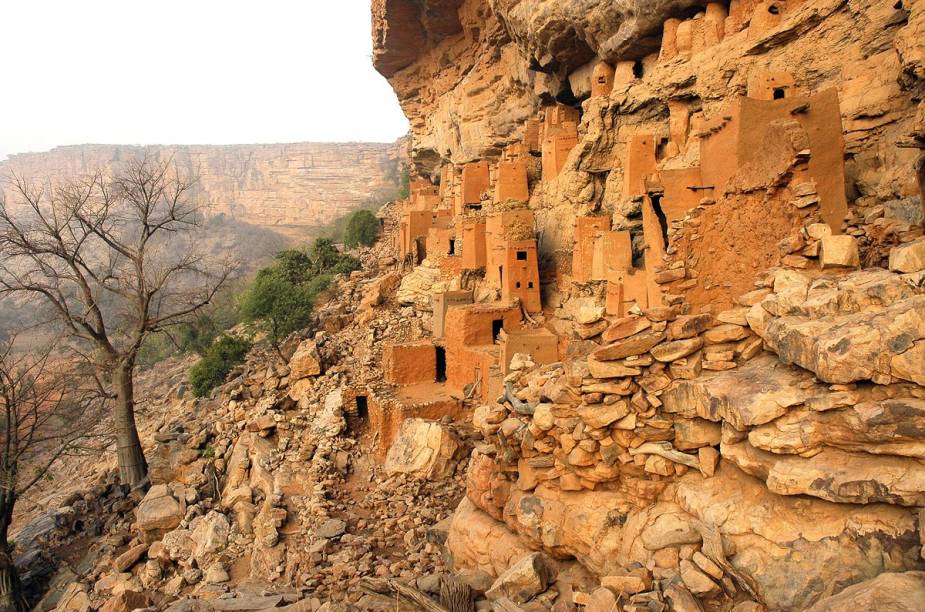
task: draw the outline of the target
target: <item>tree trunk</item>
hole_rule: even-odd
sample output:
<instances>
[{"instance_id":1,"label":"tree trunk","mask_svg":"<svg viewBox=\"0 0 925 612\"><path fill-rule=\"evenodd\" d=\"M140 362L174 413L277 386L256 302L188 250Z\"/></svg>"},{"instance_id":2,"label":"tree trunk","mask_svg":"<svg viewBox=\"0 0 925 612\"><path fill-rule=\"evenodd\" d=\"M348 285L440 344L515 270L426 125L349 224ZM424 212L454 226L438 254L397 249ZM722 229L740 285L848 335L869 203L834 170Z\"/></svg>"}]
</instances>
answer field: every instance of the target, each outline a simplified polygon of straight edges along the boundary
<instances>
[{"instance_id":1,"label":"tree trunk","mask_svg":"<svg viewBox=\"0 0 925 612\"><path fill-rule=\"evenodd\" d=\"M116 399L113 416L115 421L118 460L121 481L134 487L144 482L147 476L147 465L136 426L134 412L134 402L133 365L119 363L114 374L114 380L116 391Z\"/></svg>"},{"instance_id":2,"label":"tree trunk","mask_svg":"<svg viewBox=\"0 0 925 612\"><path fill-rule=\"evenodd\" d=\"M21 583L8 546L5 541L0 544L0 612L25 612L29 610L23 591Z\"/></svg>"}]
</instances>

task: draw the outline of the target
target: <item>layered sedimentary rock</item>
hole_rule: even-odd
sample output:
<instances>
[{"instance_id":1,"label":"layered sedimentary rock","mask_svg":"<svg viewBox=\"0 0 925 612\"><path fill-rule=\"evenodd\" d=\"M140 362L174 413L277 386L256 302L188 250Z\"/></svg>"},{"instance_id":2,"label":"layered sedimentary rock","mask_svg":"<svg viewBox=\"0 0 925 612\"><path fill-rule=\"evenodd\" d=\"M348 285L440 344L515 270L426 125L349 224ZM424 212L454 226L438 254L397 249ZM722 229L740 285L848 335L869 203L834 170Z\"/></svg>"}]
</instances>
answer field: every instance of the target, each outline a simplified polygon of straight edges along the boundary
<instances>
[{"instance_id":1,"label":"layered sedimentary rock","mask_svg":"<svg viewBox=\"0 0 925 612\"><path fill-rule=\"evenodd\" d=\"M355 143L294 143L288 144L210 146L167 146L85 145L58 147L48 152L15 155L0 164L0 176L13 172L35 180L81 175L109 167L123 160L144 155L173 159L182 171L187 171L198 177L194 198L213 215L223 215L258 226L321 226L354 209L372 197L395 186L398 180L400 148L397 144Z\"/></svg>"},{"instance_id":2,"label":"layered sedimentary rock","mask_svg":"<svg viewBox=\"0 0 925 612\"><path fill-rule=\"evenodd\" d=\"M834 0L709 2L504 0L418 3L378 1L373 8L375 64L393 86L412 125L412 157L417 173L409 199L394 205L395 253L406 270L401 301L432 316L432 338L415 337L407 350L431 343L438 366L428 381L474 409L471 423L483 437L470 458L466 493L447 543L458 570L487 572L500 588L533 549L584 567L599 583L536 591L531 604L613 609L799 610L836 604L839 591L856 583L859 598L892 583L908 586L896 605L914 605L923 561L925 345L921 183L923 133L920 127L925 4ZM500 610L515 605L494 588L485 594ZM503 550L494 558L477 534L491 534Z\"/></svg>"}]
</instances>

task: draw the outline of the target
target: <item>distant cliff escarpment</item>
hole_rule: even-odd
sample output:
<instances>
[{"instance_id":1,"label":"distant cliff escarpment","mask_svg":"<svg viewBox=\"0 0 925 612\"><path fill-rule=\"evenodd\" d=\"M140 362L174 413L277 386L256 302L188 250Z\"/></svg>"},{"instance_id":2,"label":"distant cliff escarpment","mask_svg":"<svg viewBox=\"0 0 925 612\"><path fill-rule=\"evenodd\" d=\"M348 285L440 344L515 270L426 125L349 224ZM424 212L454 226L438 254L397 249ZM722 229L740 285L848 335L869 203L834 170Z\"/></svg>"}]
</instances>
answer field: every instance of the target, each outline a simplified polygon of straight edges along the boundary
<instances>
[{"instance_id":1,"label":"distant cliff escarpment","mask_svg":"<svg viewBox=\"0 0 925 612\"><path fill-rule=\"evenodd\" d=\"M0 164L0 176L6 176L12 171L34 180L79 175L147 154L160 158L172 157L179 166L195 173L199 179L194 198L213 216L224 216L258 226L272 227L281 231L322 226L355 209L371 198L386 194L397 187L400 171L400 145L396 143L292 143L218 146L168 146L82 145L59 147L47 152L15 155Z\"/></svg>"}]
</instances>

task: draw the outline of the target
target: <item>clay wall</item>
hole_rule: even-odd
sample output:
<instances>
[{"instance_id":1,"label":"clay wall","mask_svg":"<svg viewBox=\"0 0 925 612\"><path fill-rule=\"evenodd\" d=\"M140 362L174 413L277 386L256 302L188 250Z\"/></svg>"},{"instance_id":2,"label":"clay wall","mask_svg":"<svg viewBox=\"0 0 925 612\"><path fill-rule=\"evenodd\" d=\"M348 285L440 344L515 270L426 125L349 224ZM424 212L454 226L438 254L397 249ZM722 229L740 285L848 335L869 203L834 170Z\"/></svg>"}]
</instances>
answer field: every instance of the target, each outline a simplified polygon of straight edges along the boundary
<instances>
[{"instance_id":1,"label":"clay wall","mask_svg":"<svg viewBox=\"0 0 925 612\"><path fill-rule=\"evenodd\" d=\"M564 166L570 152L578 143L577 127L572 128L573 124L565 124L562 132L548 136L544 140L542 146L542 171L544 180L552 180L556 178Z\"/></svg>"},{"instance_id":2,"label":"clay wall","mask_svg":"<svg viewBox=\"0 0 925 612\"><path fill-rule=\"evenodd\" d=\"M484 268L487 262L486 231L486 222L484 218L470 218L462 220L462 269L477 269Z\"/></svg>"},{"instance_id":3,"label":"clay wall","mask_svg":"<svg viewBox=\"0 0 925 612\"><path fill-rule=\"evenodd\" d=\"M529 152L539 152L541 143L540 138L541 124L539 120L535 118L531 118L525 123L523 143Z\"/></svg>"},{"instance_id":4,"label":"clay wall","mask_svg":"<svg viewBox=\"0 0 925 612\"><path fill-rule=\"evenodd\" d=\"M490 182L489 165L487 161L480 161L463 165L461 184L461 188L462 202L463 206L473 204L477 205L481 203L481 199L482 193L488 190Z\"/></svg>"},{"instance_id":5,"label":"clay wall","mask_svg":"<svg viewBox=\"0 0 925 612\"><path fill-rule=\"evenodd\" d=\"M572 278L578 282L586 282L592 280L592 271L595 246L599 237L606 231L610 229L610 218L606 216L588 216L575 218L575 242L572 254Z\"/></svg>"},{"instance_id":6,"label":"clay wall","mask_svg":"<svg viewBox=\"0 0 925 612\"><path fill-rule=\"evenodd\" d=\"M635 304L644 309L649 307L648 297L649 289L649 282L645 271L633 268L625 269L611 268L608 272L605 308L606 314L620 317L624 316Z\"/></svg>"},{"instance_id":7,"label":"clay wall","mask_svg":"<svg viewBox=\"0 0 925 612\"><path fill-rule=\"evenodd\" d=\"M500 288L501 278L500 269L504 265L505 247L505 242L512 237L526 234L533 235L534 217L532 210L525 208L519 208L495 213L486 217L486 274L485 278L487 282Z\"/></svg>"},{"instance_id":8,"label":"clay wall","mask_svg":"<svg viewBox=\"0 0 925 612\"><path fill-rule=\"evenodd\" d=\"M461 347L460 346L447 347L447 378L446 385L450 392L461 397L465 394L467 385L477 385L477 392L470 396L477 401L489 401L490 391L494 385L493 380L497 378L496 372L501 373L498 364L500 357L500 348L495 346Z\"/></svg>"},{"instance_id":9,"label":"clay wall","mask_svg":"<svg viewBox=\"0 0 925 612\"><path fill-rule=\"evenodd\" d=\"M540 284L536 243L536 239L524 240L507 242L505 246L505 261L502 272L502 299L507 300L518 298L526 311L531 314L542 310L540 295Z\"/></svg>"},{"instance_id":10,"label":"clay wall","mask_svg":"<svg viewBox=\"0 0 925 612\"><path fill-rule=\"evenodd\" d=\"M776 100L736 99L727 115L728 119L720 130L705 137L701 144L701 172L704 185L714 185L716 194L724 193L733 177L739 172L738 183L755 184L768 183L780 170L771 164L774 159L767 154L767 142L779 137L786 121L796 121L804 132L810 151L807 180L815 181L819 199L819 206L822 218L836 233L840 232L847 210L844 168L844 143L837 90L829 89L812 96L798 96Z\"/></svg>"},{"instance_id":11,"label":"clay wall","mask_svg":"<svg viewBox=\"0 0 925 612\"><path fill-rule=\"evenodd\" d=\"M799 94L793 76L787 72L779 71L769 72L764 71L756 72L749 76L747 96L754 99L767 100L784 99L791 98Z\"/></svg>"},{"instance_id":12,"label":"clay wall","mask_svg":"<svg viewBox=\"0 0 925 612\"><path fill-rule=\"evenodd\" d=\"M510 200L525 202L529 200L529 193L527 173L527 159L516 159L511 161L502 161L498 163L495 190L495 201L500 203Z\"/></svg>"},{"instance_id":13,"label":"clay wall","mask_svg":"<svg viewBox=\"0 0 925 612\"><path fill-rule=\"evenodd\" d=\"M443 338L445 325L446 315L449 309L455 307L473 303L473 292L470 290L452 290L439 293L433 298L433 337L437 339Z\"/></svg>"},{"instance_id":14,"label":"clay wall","mask_svg":"<svg viewBox=\"0 0 925 612\"><path fill-rule=\"evenodd\" d=\"M543 136L548 137L556 133L560 130L571 131L571 124L577 125L580 120L580 110L572 107L560 104L548 107L544 110Z\"/></svg>"},{"instance_id":15,"label":"clay wall","mask_svg":"<svg viewBox=\"0 0 925 612\"><path fill-rule=\"evenodd\" d=\"M501 362L502 374L508 374L511 360L514 354L519 353L527 355L538 365L545 365L559 361L558 346L558 336L546 329L536 330L513 330L505 332L501 343Z\"/></svg>"},{"instance_id":16,"label":"clay wall","mask_svg":"<svg viewBox=\"0 0 925 612\"><path fill-rule=\"evenodd\" d=\"M431 227L428 231L426 245L428 257L437 258L442 258L453 255L458 255L456 232L455 228L435 227Z\"/></svg>"},{"instance_id":17,"label":"clay wall","mask_svg":"<svg viewBox=\"0 0 925 612\"><path fill-rule=\"evenodd\" d=\"M412 205L412 209L417 210L429 211L437 209L442 204L442 197L433 193L421 193L419 192L411 195Z\"/></svg>"},{"instance_id":18,"label":"clay wall","mask_svg":"<svg viewBox=\"0 0 925 612\"><path fill-rule=\"evenodd\" d=\"M460 401L447 395L442 396L416 399L402 398L381 398L371 393L367 398L369 424L370 430L376 432L378 440L375 455L377 462L384 462L388 452L397 435L402 423L409 418L419 418L437 420L447 416L460 420L466 417L466 410Z\"/></svg>"},{"instance_id":19,"label":"clay wall","mask_svg":"<svg viewBox=\"0 0 925 612\"><path fill-rule=\"evenodd\" d=\"M629 84L636 80L635 71L635 61L628 60L617 62L614 71L613 84L624 86Z\"/></svg>"},{"instance_id":20,"label":"clay wall","mask_svg":"<svg viewBox=\"0 0 925 612\"><path fill-rule=\"evenodd\" d=\"M626 270L632 268L632 248L630 231L605 231L599 235L594 245L591 269L591 280L607 280L610 269Z\"/></svg>"},{"instance_id":21,"label":"clay wall","mask_svg":"<svg viewBox=\"0 0 925 612\"><path fill-rule=\"evenodd\" d=\"M700 169L699 167L669 170L665 168L659 172L659 178L664 190L660 205L669 222L683 218L688 211L698 205L700 200L705 197L712 197L713 189L691 189L691 187L703 188Z\"/></svg>"},{"instance_id":22,"label":"clay wall","mask_svg":"<svg viewBox=\"0 0 925 612\"><path fill-rule=\"evenodd\" d=\"M493 323L499 320L502 329L509 330L518 328L521 318L520 307L510 303L499 302L484 304L472 304L451 308L447 311L444 336L448 351L453 347L467 347L493 345L495 341L495 336L493 332Z\"/></svg>"},{"instance_id":23,"label":"clay wall","mask_svg":"<svg viewBox=\"0 0 925 612\"><path fill-rule=\"evenodd\" d=\"M627 144L626 163L624 175L625 186L624 195L628 197L644 195L647 193L647 187L646 178L656 173L656 161L655 138L650 134L638 134L632 136Z\"/></svg>"},{"instance_id":24,"label":"clay wall","mask_svg":"<svg viewBox=\"0 0 925 612\"><path fill-rule=\"evenodd\" d=\"M591 97L605 97L609 95L614 86L615 70L611 65L605 62L598 62L592 70L591 81Z\"/></svg>"},{"instance_id":25,"label":"clay wall","mask_svg":"<svg viewBox=\"0 0 925 612\"><path fill-rule=\"evenodd\" d=\"M386 344L383 348L383 369L385 381L390 384L403 385L432 382L436 381L436 346L430 342L417 342L406 344Z\"/></svg>"}]
</instances>

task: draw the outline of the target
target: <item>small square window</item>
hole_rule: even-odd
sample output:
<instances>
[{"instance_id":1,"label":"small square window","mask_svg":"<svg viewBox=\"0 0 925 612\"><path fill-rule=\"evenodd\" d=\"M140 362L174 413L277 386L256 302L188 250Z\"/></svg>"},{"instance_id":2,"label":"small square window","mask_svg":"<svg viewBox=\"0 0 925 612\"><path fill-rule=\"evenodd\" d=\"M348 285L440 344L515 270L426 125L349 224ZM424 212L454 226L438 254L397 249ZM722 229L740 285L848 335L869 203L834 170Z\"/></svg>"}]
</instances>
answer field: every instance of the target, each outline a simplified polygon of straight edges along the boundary
<instances>
[{"instance_id":1,"label":"small square window","mask_svg":"<svg viewBox=\"0 0 925 612\"><path fill-rule=\"evenodd\" d=\"M525 251L517 251L516 254L516 259L520 261L526 261L527 259L527 252Z\"/></svg>"}]
</instances>

